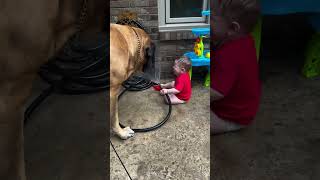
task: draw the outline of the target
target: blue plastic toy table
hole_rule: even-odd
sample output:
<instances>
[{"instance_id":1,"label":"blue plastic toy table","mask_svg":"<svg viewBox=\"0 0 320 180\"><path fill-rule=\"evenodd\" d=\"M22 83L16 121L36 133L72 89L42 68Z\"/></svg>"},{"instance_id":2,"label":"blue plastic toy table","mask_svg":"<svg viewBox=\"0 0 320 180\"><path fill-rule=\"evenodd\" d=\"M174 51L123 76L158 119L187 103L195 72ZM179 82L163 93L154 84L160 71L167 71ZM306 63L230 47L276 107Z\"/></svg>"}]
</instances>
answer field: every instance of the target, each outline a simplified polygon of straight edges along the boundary
<instances>
[{"instance_id":1,"label":"blue plastic toy table","mask_svg":"<svg viewBox=\"0 0 320 180\"><path fill-rule=\"evenodd\" d=\"M273 15L279 14L277 15L283 14L287 14L301 12L320 13L320 1L318 0L261 0L261 6L262 14L275 14Z\"/></svg>"},{"instance_id":2,"label":"blue plastic toy table","mask_svg":"<svg viewBox=\"0 0 320 180\"><path fill-rule=\"evenodd\" d=\"M196 35L196 36L200 36L203 35L203 36L211 34L210 33L210 28L193 28L192 31L192 33Z\"/></svg>"},{"instance_id":3,"label":"blue plastic toy table","mask_svg":"<svg viewBox=\"0 0 320 180\"><path fill-rule=\"evenodd\" d=\"M269 15L267 14L277 15L295 13L306 13L307 16L310 23L317 32L313 35L306 50L306 57L304 66L302 72L305 77L313 77L320 76L320 18L320 0L261 0L262 14Z\"/></svg>"},{"instance_id":4,"label":"blue plastic toy table","mask_svg":"<svg viewBox=\"0 0 320 180\"><path fill-rule=\"evenodd\" d=\"M209 85L210 87L210 58L206 58L204 55L209 52L211 51L209 50L204 50L203 53L202 57L201 55L200 57L195 54L195 52L188 52L184 54L185 56L189 57L192 63L192 67L194 66L205 66L208 68L208 72L205 79L204 86L208 87ZM193 30L192 28L192 33L199 37L199 36L203 36L211 34L210 33L210 28L194 28ZM190 78L192 77L192 68L191 68L189 72Z\"/></svg>"},{"instance_id":5,"label":"blue plastic toy table","mask_svg":"<svg viewBox=\"0 0 320 180\"><path fill-rule=\"evenodd\" d=\"M267 15L278 15L294 13L310 13L309 16L309 21L312 25L317 31L320 31L320 1L318 0L261 0L261 2L262 14Z\"/></svg>"},{"instance_id":6,"label":"blue plastic toy table","mask_svg":"<svg viewBox=\"0 0 320 180\"><path fill-rule=\"evenodd\" d=\"M185 56L189 57L192 63L192 66L206 66L210 67L210 58L204 58L206 57L201 58L197 56L196 56L194 52L188 52L184 54ZM208 50L204 50L204 54L211 51Z\"/></svg>"}]
</instances>

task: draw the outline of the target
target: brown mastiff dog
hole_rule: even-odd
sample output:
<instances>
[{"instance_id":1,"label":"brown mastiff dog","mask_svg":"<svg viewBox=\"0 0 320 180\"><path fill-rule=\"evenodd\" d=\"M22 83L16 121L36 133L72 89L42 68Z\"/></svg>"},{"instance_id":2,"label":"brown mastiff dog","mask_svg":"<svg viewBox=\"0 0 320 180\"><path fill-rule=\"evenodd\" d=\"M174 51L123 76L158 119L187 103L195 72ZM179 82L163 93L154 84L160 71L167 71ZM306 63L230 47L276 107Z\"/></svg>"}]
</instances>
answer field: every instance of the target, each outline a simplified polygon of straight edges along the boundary
<instances>
[{"instance_id":1,"label":"brown mastiff dog","mask_svg":"<svg viewBox=\"0 0 320 180\"><path fill-rule=\"evenodd\" d=\"M126 139L133 136L134 132L129 127L121 128L119 124L118 109L118 96L121 89L122 83L130 77L134 73L138 71L143 71L148 74L151 74L154 70L155 54L155 47L150 38L142 29L132 27L124 25L111 24L110 27L110 117L112 130L122 139Z\"/></svg>"},{"instance_id":2,"label":"brown mastiff dog","mask_svg":"<svg viewBox=\"0 0 320 180\"><path fill-rule=\"evenodd\" d=\"M71 35L75 33L77 29L77 23L79 19L79 15L83 5L82 1L76 0L0 0L0 180L22 180L26 179L25 175L24 160L23 115L23 107L26 100L30 93L34 79L40 66L46 62L48 58L57 52ZM87 3L87 15L85 28L94 27L102 30L105 14L106 4L106 0L89 0Z\"/></svg>"}]
</instances>

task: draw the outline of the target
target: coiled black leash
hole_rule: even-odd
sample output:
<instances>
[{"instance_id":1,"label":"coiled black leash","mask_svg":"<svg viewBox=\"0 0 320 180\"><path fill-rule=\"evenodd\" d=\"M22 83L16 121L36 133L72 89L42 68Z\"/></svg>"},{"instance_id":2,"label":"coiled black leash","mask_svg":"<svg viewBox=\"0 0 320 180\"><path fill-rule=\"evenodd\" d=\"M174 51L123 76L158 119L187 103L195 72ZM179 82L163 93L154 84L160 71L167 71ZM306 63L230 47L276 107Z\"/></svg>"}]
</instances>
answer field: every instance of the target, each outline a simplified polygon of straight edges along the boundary
<instances>
[{"instance_id":1,"label":"coiled black leash","mask_svg":"<svg viewBox=\"0 0 320 180\"><path fill-rule=\"evenodd\" d=\"M148 89L153 86L156 85L160 85L158 84L153 82L145 79L141 77L137 76L131 76L129 79L122 84L125 89L121 92L118 98L118 99L127 91L140 91ZM170 118L172 109L171 101L168 95L166 94L165 96L167 100L169 105L169 109L167 114L165 118L159 123L154 126L145 128L137 129L138 128L133 128L131 129L135 132L148 132L157 129L167 122L168 119ZM128 171L117 152L110 139L110 143L117 156L126 172L129 178L132 180L132 179ZM125 126L120 123L120 125L123 129Z\"/></svg>"},{"instance_id":2,"label":"coiled black leash","mask_svg":"<svg viewBox=\"0 0 320 180\"><path fill-rule=\"evenodd\" d=\"M148 89L153 86L158 84L151 81L145 79L141 77L135 76L133 76L123 83L123 87L125 88L120 94L118 98L118 99L127 91L140 91ZM164 119L159 123L151 127L143 128L133 128L131 129L135 132L147 132L158 129L159 128L167 122L171 115L172 107L170 99L168 95L166 94L165 96L168 102L169 102L168 105L169 107L168 112ZM122 128L127 127L120 123L120 125Z\"/></svg>"},{"instance_id":3,"label":"coiled black leash","mask_svg":"<svg viewBox=\"0 0 320 180\"><path fill-rule=\"evenodd\" d=\"M77 33L66 43L62 51L58 54L46 64L41 67L39 73L40 77L49 84L49 87L42 91L42 92L28 107L25 112L25 124L26 124L37 107L50 95L54 92L62 94L70 94L74 95L79 94L87 94L102 91L106 91L109 87L109 74L108 67L109 65L107 55L107 43L105 40L105 33L93 33L90 37L86 38Z\"/></svg>"}]
</instances>

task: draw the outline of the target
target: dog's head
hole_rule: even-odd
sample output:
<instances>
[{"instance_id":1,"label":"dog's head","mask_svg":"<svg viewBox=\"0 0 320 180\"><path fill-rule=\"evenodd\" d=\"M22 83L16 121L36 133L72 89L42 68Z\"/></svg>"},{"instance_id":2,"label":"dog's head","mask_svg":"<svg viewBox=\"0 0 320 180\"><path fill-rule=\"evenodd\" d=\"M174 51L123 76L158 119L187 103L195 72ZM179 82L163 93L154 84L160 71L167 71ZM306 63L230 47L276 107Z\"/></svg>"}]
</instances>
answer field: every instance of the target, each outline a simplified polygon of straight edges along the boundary
<instances>
[{"instance_id":1,"label":"dog's head","mask_svg":"<svg viewBox=\"0 0 320 180\"><path fill-rule=\"evenodd\" d=\"M144 75L144 77L148 79L153 80L155 79L155 57L156 49L155 45L151 40L149 36L149 35L146 34L142 37L144 37L144 41L142 41L142 46L143 54L141 54L141 58L143 59L143 63L140 69L141 70L143 71Z\"/></svg>"},{"instance_id":2,"label":"dog's head","mask_svg":"<svg viewBox=\"0 0 320 180\"><path fill-rule=\"evenodd\" d=\"M147 72L155 68L155 45L151 40L149 44L145 46L144 51L144 56L145 62L143 66L143 72Z\"/></svg>"}]
</instances>

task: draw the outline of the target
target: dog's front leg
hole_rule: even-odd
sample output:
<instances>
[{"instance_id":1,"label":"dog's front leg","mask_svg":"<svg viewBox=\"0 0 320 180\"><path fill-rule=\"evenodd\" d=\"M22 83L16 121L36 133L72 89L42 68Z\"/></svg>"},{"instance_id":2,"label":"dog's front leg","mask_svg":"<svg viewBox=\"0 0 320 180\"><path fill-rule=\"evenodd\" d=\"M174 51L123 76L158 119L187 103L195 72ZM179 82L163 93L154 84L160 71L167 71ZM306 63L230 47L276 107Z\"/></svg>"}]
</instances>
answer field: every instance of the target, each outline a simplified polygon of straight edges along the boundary
<instances>
[{"instance_id":1,"label":"dog's front leg","mask_svg":"<svg viewBox=\"0 0 320 180\"><path fill-rule=\"evenodd\" d=\"M118 93L120 88L118 87L111 87L110 90L110 116L112 130L122 139L127 139L133 136L134 135L134 131L128 127L126 127L122 129L119 124L118 109Z\"/></svg>"},{"instance_id":2,"label":"dog's front leg","mask_svg":"<svg viewBox=\"0 0 320 180\"><path fill-rule=\"evenodd\" d=\"M22 74L22 77L18 77L15 79L1 81L0 86L0 180L25 180L24 155L24 149L23 126L23 105L32 87L33 75Z\"/></svg>"},{"instance_id":3,"label":"dog's front leg","mask_svg":"<svg viewBox=\"0 0 320 180\"><path fill-rule=\"evenodd\" d=\"M6 107L1 107L0 118L0 175L0 179L4 179L25 180L24 160L23 135L23 126L21 112L19 109L14 109L11 107L6 106ZM2 96L0 101L1 105L0 106L3 106L4 101L6 101ZM4 109L7 112L3 112Z\"/></svg>"}]
</instances>

